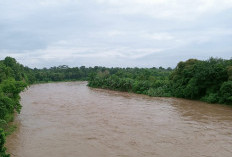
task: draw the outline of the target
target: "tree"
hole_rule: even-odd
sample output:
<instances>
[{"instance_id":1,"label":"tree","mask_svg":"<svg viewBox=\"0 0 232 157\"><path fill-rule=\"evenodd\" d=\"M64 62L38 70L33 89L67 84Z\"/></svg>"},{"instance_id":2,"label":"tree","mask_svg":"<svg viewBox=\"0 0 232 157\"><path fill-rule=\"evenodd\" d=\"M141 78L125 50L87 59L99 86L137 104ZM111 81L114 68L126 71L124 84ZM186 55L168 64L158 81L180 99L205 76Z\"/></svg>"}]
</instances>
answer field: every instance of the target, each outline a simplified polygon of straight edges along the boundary
<instances>
[{"instance_id":1,"label":"tree","mask_svg":"<svg viewBox=\"0 0 232 157\"><path fill-rule=\"evenodd\" d=\"M220 103L223 103L232 104L232 81L226 81L228 82L224 82L221 87L220 90Z\"/></svg>"}]
</instances>

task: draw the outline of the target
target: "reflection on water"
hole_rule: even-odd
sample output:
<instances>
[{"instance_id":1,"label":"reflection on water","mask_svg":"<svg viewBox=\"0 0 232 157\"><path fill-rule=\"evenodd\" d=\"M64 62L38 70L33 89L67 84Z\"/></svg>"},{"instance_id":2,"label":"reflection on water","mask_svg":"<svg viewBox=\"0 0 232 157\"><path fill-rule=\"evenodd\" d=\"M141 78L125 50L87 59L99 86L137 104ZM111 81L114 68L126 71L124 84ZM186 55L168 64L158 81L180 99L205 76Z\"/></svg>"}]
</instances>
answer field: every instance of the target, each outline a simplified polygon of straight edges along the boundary
<instances>
[{"instance_id":1,"label":"reflection on water","mask_svg":"<svg viewBox=\"0 0 232 157\"><path fill-rule=\"evenodd\" d=\"M166 157L170 156L175 157L204 157L232 157L232 108L227 106L207 104L201 102L170 98L155 98L134 94L97 89L93 89L86 87L86 82L73 82L71 83L56 83L35 85L31 86L28 90L21 94L23 108L21 114L15 119L19 126L16 132L7 138L7 148L13 157L63 157L65 156L74 157Z\"/></svg>"}]
</instances>

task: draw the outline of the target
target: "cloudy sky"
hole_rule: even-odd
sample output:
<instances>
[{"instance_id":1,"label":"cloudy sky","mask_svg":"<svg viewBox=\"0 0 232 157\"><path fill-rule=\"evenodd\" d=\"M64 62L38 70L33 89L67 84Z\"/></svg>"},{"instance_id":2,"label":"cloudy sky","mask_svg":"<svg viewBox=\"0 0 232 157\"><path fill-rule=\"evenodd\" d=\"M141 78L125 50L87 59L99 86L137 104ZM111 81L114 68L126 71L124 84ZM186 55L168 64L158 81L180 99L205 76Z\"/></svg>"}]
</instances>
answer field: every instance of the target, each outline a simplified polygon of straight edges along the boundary
<instances>
[{"instance_id":1,"label":"cloudy sky","mask_svg":"<svg viewBox=\"0 0 232 157\"><path fill-rule=\"evenodd\" d=\"M178 62L182 60L186 60L190 58L207 59L212 56L227 59L232 58L232 0L19 0L0 0L0 60L8 56L14 57L21 63L30 67L39 67L37 68L56 66L65 64L71 67L76 66L93 66L97 65L111 67L119 66L122 67L157 67L161 66L166 67L175 67Z\"/></svg>"}]
</instances>

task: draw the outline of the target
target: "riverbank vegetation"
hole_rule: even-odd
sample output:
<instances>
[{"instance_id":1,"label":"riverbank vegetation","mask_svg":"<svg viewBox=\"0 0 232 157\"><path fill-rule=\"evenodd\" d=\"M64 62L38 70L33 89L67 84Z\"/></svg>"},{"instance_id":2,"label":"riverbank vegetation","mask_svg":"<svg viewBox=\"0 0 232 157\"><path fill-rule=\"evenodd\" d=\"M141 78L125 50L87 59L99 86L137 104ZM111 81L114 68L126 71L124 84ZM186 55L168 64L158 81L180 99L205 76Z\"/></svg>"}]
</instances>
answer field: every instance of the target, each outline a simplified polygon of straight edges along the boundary
<instances>
[{"instance_id":1,"label":"riverbank vegetation","mask_svg":"<svg viewBox=\"0 0 232 157\"><path fill-rule=\"evenodd\" d=\"M109 68L103 69L100 71L91 74L90 76L88 85L91 87L97 87L115 90L130 92L132 92L140 94L144 94L152 96L171 96L171 94L169 90L169 76L172 72L173 70L171 68L165 69L161 67L159 68Z\"/></svg>"},{"instance_id":2,"label":"riverbank vegetation","mask_svg":"<svg viewBox=\"0 0 232 157\"><path fill-rule=\"evenodd\" d=\"M8 57L4 60L0 61L0 156L3 157L8 157L9 155L10 154L6 154L6 148L4 147L5 139L5 134L10 133L13 127L9 127L8 124L9 122L13 121L15 111L19 113L20 113L21 108L20 101L19 103L20 99L19 93L24 90L27 86L28 79L27 79L25 71L23 66L17 63L15 59Z\"/></svg>"},{"instance_id":3,"label":"riverbank vegetation","mask_svg":"<svg viewBox=\"0 0 232 157\"><path fill-rule=\"evenodd\" d=\"M232 59L226 60L215 58L211 58L204 61L194 59L190 59L184 62L179 62L175 69L153 68L141 68L143 69L135 68L107 68L90 75L88 86L92 87L103 88L115 90L131 92L153 96L166 97L170 96L174 97L191 99L195 100L199 100L211 103L232 104Z\"/></svg>"},{"instance_id":4,"label":"riverbank vegetation","mask_svg":"<svg viewBox=\"0 0 232 157\"><path fill-rule=\"evenodd\" d=\"M194 59L190 59L184 62L179 62L175 69L168 68L166 69L161 67L157 68L109 68L96 66L87 68L83 66L71 68L65 65L55 67L39 69L36 68L32 69L19 64L14 58L6 57L5 59L0 61L0 157L9 157L4 146L5 140L5 135L12 131L8 124L9 122L13 121L15 112L20 113L21 108L20 101L20 94L28 85L38 83L64 81L88 80L88 86L98 88L102 88L130 92L152 96L165 97L175 97L206 101L210 103L232 104L232 59L228 60L213 58L203 61Z\"/></svg>"},{"instance_id":5,"label":"riverbank vegetation","mask_svg":"<svg viewBox=\"0 0 232 157\"><path fill-rule=\"evenodd\" d=\"M171 74L169 78L170 82L170 89L172 96L190 99L200 100L205 101L211 103L232 104L232 59L228 60L210 58L209 60L203 61L198 60L194 59L191 59L185 62L180 62L175 69Z\"/></svg>"}]
</instances>

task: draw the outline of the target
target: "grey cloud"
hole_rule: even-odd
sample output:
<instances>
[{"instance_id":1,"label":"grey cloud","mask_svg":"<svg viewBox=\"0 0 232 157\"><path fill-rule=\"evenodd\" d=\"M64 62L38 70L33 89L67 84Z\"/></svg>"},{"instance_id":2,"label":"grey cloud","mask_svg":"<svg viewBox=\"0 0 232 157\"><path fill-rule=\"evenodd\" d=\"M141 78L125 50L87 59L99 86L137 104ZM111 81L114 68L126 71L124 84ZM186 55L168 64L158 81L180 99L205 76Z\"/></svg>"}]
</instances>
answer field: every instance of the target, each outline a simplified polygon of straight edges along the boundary
<instances>
[{"instance_id":1,"label":"grey cloud","mask_svg":"<svg viewBox=\"0 0 232 157\"><path fill-rule=\"evenodd\" d=\"M206 59L212 56L222 57L224 58L228 57L231 51L232 34L231 9L232 3L216 0L212 2L199 0L186 4L181 0L173 1L172 6L165 6L166 2L160 1L154 2L151 0L128 0L122 1L88 0L84 1L76 0L37 0L33 1L25 0L20 1L20 3L16 0L5 0L0 2L0 58L10 55L14 57L24 64L33 67L35 66L40 67L67 64L70 66L79 66L83 65L90 66L98 65L107 66L136 66L140 67L165 66L174 66L178 61L190 58ZM199 9L193 9L194 6ZM178 18L175 16L184 16Z\"/></svg>"}]
</instances>

